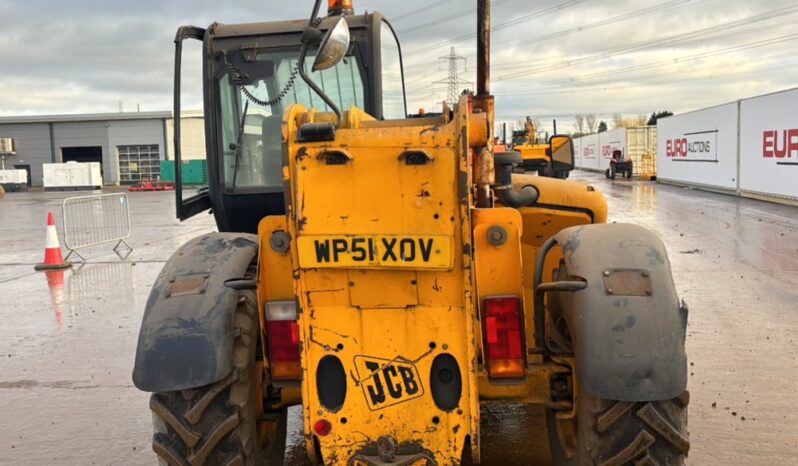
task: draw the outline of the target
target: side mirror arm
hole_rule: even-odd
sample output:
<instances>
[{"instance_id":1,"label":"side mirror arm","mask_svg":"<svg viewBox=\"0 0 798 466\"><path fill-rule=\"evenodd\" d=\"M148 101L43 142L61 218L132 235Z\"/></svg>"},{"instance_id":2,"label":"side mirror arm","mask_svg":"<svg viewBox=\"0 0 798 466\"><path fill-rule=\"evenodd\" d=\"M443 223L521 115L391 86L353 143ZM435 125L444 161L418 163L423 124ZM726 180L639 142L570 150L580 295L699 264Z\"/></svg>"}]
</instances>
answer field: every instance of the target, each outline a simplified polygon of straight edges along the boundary
<instances>
[{"instance_id":1,"label":"side mirror arm","mask_svg":"<svg viewBox=\"0 0 798 466\"><path fill-rule=\"evenodd\" d=\"M321 5L321 0L316 0L312 14L307 27L303 30L302 43L298 64L298 70L299 74L305 83L324 101L326 105L332 109L337 118L337 128L341 127L343 123L343 116L340 109L307 74L305 70L305 61L309 46L314 45L319 43L322 37L322 33L316 28L317 24L318 13Z\"/></svg>"}]
</instances>

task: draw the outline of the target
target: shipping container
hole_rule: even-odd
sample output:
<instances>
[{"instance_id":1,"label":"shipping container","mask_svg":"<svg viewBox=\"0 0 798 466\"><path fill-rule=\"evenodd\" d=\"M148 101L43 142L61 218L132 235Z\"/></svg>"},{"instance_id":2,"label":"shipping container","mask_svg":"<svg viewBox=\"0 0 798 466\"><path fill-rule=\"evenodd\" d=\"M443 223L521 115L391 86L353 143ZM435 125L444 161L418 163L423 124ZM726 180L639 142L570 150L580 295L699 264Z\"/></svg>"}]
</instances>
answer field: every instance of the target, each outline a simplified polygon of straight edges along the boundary
<instances>
[{"instance_id":1,"label":"shipping container","mask_svg":"<svg viewBox=\"0 0 798 466\"><path fill-rule=\"evenodd\" d=\"M657 140L658 136L657 127L653 126L628 128L626 132L626 154L630 157L634 164L634 176L642 177L650 180L656 178L657 174Z\"/></svg>"},{"instance_id":2,"label":"shipping container","mask_svg":"<svg viewBox=\"0 0 798 466\"><path fill-rule=\"evenodd\" d=\"M580 137L580 145L582 153L582 169L591 170L595 171L599 170L599 163L598 158L600 157L598 139L598 135L595 134L591 135Z\"/></svg>"},{"instance_id":3,"label":"shipping container","mask_svg":"<svg viewBox=\"0 0 798 466\"><path fill-rule=\"evenodd\" d=\"M207 160L190 160L182 162L182 184L187 185L205 186L208 184L207 167ZM165 182L175 182L175 161L161 161L161 180Z\"/></svg>"},{"instance_id":4,"label":"shipping container","mask_svg":"<svg viewBox=\"0 0 798 466\"><path fill-rule=\"evenodd\" d=\"M738 126L739 104L735 102L719 106L659 119L657 123L658 130L657 161L658 180L724 191L736 192L738 185L737 167L738 163Z\"/></svg>"},{"instance_id":5,"label":"shipping container","mask_svg":"<svg viewBox=\"0 0 798 466\"><path fill-rule=\"evenodd\" d=\"M43 172L43 183L45 191L88 190L97 190L102 188L102 177L100 163L96 162L81 163L75 162L65 162L67 163L42 164Z\"/></svg>"},{"instance_id":6,"label":"shipping container","mask_svg":"<svg viewBox=\"0 0 798 466\"><path fill-rule=\"evenodd\" d=\"M740 105L740 194L758 197L764 196L798 201L798 88L793 90L742 100Z\"/></svg>"},{"instance_id":7,"label":"shipping container","mask_svg":"<svg viewBox=\"0 0 798 466\"><path fill-rule=\"evenodd\" d=\"M621 128L576 138L574 142L579 151L575 159L577 168L594 171L605 172L608 168L614 151L620 150L624 157L630 157L633 162L633 175L653 179L656 175L657 128L653 126L631 128Z\"/></svg>"}]
</instances>

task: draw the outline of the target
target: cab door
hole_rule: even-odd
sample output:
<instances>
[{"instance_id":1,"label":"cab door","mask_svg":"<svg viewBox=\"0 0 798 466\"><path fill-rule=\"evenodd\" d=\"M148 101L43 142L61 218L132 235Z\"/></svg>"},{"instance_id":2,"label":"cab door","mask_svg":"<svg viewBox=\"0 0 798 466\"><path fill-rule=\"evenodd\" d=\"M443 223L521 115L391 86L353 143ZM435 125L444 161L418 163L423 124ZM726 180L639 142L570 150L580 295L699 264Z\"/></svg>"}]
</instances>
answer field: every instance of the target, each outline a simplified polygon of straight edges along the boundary
<instances>
[{"instance_id":1,"label":"cab door","mask_svg":"<svg viewBox=\"0 0 798 466\"><path fill-rule=\"evenodd\" d=\"M202 49L206 31L202 28L191 26L184 26L178 29L175 40L174 109L172 131L174 147L176 211L177 217L182 221L211 208L211 203L208 185L208 160L205 152L204 127L202 68ZM183 112L183 101L182 62L183 42L186 38L196 41L189 47L190 55L191 73L187 73L186 98L190 111Z\"/></svg>"},{"instance_id":2,"label":"cab door","mask_svg":"<svg viewBox=\"0 0 798 466\"><path fill-rule=\"evenodd\" d=\"M374 47L376 67L380 74L375 83L376 92L375 105L378 117L388 120L395 119L403 119L407 117L406 98L401 47L394 31L389 22L381 18L375 18L377 29L374 42L378 46Z\"/></svg>"}]
</instances>

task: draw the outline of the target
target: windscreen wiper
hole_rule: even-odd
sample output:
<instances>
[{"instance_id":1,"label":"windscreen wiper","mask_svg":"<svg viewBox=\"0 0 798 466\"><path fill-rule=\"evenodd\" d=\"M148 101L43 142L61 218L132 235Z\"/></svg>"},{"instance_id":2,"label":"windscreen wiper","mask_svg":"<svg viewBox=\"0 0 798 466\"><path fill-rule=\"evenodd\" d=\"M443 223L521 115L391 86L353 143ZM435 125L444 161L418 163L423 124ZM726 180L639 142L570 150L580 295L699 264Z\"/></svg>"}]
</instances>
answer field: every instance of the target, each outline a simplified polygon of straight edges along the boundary
<instances>
[{"instance_id":1,"label":"windscreen wiper","mask_svg":"<svg viewBox=\"0 0 798 466\"><path fill-rule=\"evenodd\" d=\"M245 103L244 109L241 117L235 150L235 158L233 180L232 184L232 188L236 188L237 176L240 164L241 153L242 151L243 139L245 131L245 123L248 111L249 102L248 99Z\"/></svg>"}]
</instances>

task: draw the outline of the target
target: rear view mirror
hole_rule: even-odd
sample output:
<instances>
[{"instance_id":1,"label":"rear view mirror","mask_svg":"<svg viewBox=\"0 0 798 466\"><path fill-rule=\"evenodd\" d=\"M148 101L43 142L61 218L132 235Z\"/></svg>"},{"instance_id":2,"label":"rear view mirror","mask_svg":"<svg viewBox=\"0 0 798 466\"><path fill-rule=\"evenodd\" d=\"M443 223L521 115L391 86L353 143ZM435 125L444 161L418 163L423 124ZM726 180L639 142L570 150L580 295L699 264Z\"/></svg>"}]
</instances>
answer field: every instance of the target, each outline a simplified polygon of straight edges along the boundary
<instances>
[{"instance_id":1,"label":"rear view mirror","mask_svg":"<svg viewBox=\"0 0 798 466\"><path fill-rule=\"evenodd\" d=\"M574 169L574 155L573 142L569 136L561 135L553 135L549 141L549 152L551 155L551 163L553 171L568 171Z\"/></svg>"},{"instance_id":2,"label":"rear view mirror","mask_svg":"<svg viewBox=\"0 0 798 466\"><path fill-rule=\"evenodd\" d=\"M337 22L326 34L322 40L313 66L312 71L325 70L334 66L343 59L349 48L350 38L349 27L347 22L342 15Z\"/></svg>"}]
</instances>

